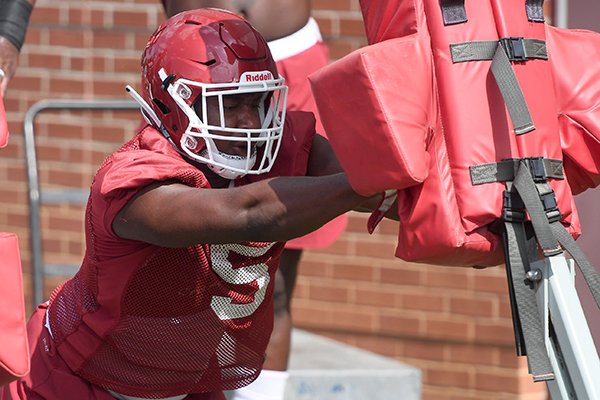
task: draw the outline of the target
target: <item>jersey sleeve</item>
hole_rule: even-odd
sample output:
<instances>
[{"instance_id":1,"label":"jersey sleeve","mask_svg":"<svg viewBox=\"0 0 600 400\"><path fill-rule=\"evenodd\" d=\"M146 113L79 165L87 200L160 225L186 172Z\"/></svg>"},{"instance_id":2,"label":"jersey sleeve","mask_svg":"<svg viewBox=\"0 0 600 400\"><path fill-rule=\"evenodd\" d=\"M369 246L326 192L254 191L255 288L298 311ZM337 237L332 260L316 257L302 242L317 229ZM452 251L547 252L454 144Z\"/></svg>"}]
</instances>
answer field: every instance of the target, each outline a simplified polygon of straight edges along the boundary
<instances>
[{"instance_id":1,"label":"jersey sleeve","mask_svg":"<svg viewBox=\"0 0 600 400\"><path fill-rule=\"evenodd\" d=\"M92 184L88 208L88 217L94 229L95 238L118 239L112 230L112 222L118 213L139 191L156 182L171 181L177 181L192 187L205 187L209 186L204 174L196 168L182 160L168 155L145 150L138 150L113 154L97 173Z\"/></svg>"}]
</instances>

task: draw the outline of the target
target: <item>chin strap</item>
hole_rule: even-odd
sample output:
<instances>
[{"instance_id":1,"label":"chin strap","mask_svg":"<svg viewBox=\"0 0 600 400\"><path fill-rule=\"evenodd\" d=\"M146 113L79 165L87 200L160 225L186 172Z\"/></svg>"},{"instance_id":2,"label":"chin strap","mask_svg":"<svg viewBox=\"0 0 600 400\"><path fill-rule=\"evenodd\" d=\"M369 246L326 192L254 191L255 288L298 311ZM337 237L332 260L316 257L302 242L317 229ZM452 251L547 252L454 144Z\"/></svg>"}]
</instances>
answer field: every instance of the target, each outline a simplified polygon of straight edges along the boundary
<instances>
[{"instance_id":1,"label":"chin strap","mask_svg":"<svg viewBox=\"0 0 600 400\"><path fill-rule=\"evenodd\" d=\"M371 214L368 220L367 225L368 230L369 234L372 234L377 226L385 216L397 198L397 190L391 189L381 193L380 201L377 207Z\"/></svg>"}]
</instances>

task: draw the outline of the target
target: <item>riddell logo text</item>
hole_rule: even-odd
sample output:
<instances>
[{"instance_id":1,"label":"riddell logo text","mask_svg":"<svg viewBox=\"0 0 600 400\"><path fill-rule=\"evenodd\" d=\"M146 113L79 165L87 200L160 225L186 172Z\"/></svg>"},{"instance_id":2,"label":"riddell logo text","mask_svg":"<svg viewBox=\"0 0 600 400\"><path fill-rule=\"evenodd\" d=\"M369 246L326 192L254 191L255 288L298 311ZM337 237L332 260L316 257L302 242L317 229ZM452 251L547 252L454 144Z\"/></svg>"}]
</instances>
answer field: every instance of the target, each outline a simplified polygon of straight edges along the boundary
<instances>
[{"instance_id":1,"label":"riddell logo text","mask_svg":"<svg viewBox=\"0 0 600 400\"><path fill-rule=\"evenodd\" d=\"M258 73L245 73L243 79L247 82L256 82L270 80L272 79L272 74L269 72L260 72Z\"/></svg>"}]
</instances>

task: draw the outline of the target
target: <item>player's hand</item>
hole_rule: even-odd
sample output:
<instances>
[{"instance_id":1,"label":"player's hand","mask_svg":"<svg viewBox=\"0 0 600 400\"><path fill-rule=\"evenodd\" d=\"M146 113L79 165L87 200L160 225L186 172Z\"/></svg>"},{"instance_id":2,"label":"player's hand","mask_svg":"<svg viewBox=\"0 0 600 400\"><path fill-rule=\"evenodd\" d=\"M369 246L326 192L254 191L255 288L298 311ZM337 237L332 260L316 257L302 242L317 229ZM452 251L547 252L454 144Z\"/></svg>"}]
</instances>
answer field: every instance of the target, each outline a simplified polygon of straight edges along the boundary
<instances>
[{"instance_id":1,"label":"player's hand","mask_svg":"<svg viewBox=\"0 0 600 400\"><path fill-rule=\"evenodd\" d=\"M12 43L5 38L0 36L0 67L2 71L0 74L0 94L4 98L9 82L15 74L18 62L19 51Z\"/></svg>"}]
</instances>

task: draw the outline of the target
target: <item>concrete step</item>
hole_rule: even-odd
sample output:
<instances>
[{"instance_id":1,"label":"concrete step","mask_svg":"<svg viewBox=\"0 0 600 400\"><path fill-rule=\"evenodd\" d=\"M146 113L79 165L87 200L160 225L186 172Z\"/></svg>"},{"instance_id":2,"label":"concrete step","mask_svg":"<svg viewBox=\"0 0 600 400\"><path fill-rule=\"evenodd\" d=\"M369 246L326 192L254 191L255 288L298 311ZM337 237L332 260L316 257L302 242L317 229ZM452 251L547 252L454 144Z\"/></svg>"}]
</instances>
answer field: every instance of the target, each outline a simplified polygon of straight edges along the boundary
<instances>
[{"instance_id":1,"label":"concrete step","mask_svg":"<svg viewBox=\"0 0 600 400\"><path fill-rule=\"evenodd\" d=\"M285 389L284 400L421 400L421 373L419 369L386 357L351 346L302 330L294 329L292 336L292 348L289 369L289 377ZM228 398L232 398L232 393L226 393Z\"/></svg>"},{"instance_id":2,"label":"concrete step","mask_svg":"<svg viewBox=\"0 0 600 400\"><path fill-rule=\"evenodd\" d=\"M289 370L290 376L286 388L285 400L419 400L421 396L421 371L416 368L392 359L301 330L295 329L292 338L292 351Z\"/></svg>"}]
</instances>

